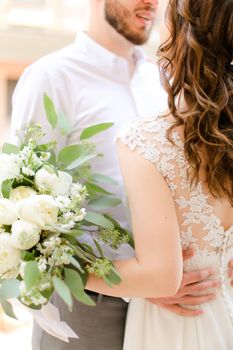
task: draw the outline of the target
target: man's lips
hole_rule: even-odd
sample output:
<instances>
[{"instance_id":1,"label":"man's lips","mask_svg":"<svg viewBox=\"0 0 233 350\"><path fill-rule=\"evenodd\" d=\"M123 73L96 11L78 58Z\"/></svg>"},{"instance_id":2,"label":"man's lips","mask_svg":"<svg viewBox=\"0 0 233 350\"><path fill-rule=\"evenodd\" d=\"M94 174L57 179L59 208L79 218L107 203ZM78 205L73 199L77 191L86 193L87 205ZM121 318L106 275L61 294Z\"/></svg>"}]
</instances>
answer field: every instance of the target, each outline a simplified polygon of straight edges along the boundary
<instances>
[{"instance_id":1,"label":"man's lips","mask_svg":"<svg viewBox=\"0 0 233 350\"><path fill-rule=\"evenodd\" d=\"M154 12L148 11L139 11L135 14L136 16L136 17L140 22L143 25L149 24L154 21L155 17L155 12L153 11Z\"/></svg>"},{"instance_id":2,"label":"man's lips","mask_svg":"<svg viewBox=\"0 0 233 350\"><path fill-rule=\"evenodd\" d=\"M156 5L152 7L153 6L150 6L140 7L135 10L135 14L138 19L142 22L147 23L154 21L156 13L158 3L156 3Z\"/></svg>"},{"instance_id":3,"label":"man's lips","mask_svg":"<svg viewBox=\"0 0 233 350\"><path fill-rule=\"evenodd\" d=\"M155 12L153 11L154 12L148 11L140 11L136 13L136 16L139 18L146 19L144 20L150 21L154 20L155 16Z\"/></svg>"}]
</instances>

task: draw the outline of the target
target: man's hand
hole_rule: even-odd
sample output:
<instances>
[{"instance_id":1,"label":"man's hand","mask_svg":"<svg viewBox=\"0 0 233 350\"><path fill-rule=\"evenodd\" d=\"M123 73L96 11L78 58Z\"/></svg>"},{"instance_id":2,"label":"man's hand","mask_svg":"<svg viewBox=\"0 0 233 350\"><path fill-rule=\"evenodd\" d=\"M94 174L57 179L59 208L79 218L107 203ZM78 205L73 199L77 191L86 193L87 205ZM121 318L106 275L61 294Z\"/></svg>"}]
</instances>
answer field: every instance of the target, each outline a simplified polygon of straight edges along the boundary
<instances>
[{"instance_id":1,"label":"man's hand","mask_svg":"<svg viewBox=\"0 0 233 350\"><path fill-rule=\"evenodd\" d=\"M203 312L201 309L193 310L184 307L179 304L185 304L193 306L202 304L212 300L215 298L215 294L209 292L209 289L215 288L219 286L219 282L208 278L216 273L213 268L207 268L201 270L189 272L184 272L181 286L178 292L175 296L168 298L148 298L147 300L158 306L159 306L179 315L188 317L189 316L200 316ZM184 260L188 260L193 257L194 253L193 249L189 249L183 252L183 256ZM229 262L229 277L233 279L233 260ZM233 280L232 285L233 287Z\"/></svg>"}]
</instances>

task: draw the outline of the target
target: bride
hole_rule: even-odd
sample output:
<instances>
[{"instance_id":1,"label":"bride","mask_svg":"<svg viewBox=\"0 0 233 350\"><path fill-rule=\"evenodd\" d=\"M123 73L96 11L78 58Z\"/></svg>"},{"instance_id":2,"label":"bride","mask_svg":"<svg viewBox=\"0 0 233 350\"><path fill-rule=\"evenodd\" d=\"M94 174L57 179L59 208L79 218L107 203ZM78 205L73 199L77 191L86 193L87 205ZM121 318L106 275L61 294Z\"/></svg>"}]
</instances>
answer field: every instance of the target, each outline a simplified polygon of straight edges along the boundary
<instances>
[{"instance_id":1,"label":"bride","mask_svg":"<svg viewBox=\"0 0 233 350\"><path fill-rule=\"evenodd\" d=\"M122 277L122 281L118 286L111 288L93 276L89 278L87 288L104 294L133 297L129 308L125 335L124 350L231 350L233 346L233 293L227 273L227 261L233 256L233 65L233 0L170 0L167 11L167 19L171 36L161 47L159 52L161 77L169 98L169 111L166 115L142 120L128 126L118 136L119 157L128 195L135 243L136 258L122 261L115 261L115 265ZM218 283L217 297L203 306L204 314L196 318L187 318L173 314L150 303L144 298L170 296L176 293L181 282L183 269L189 271L207 267L213 266ZM195 255L190 261L182 262L182 247L194 247Z\"/></svg>"}]
</instances>

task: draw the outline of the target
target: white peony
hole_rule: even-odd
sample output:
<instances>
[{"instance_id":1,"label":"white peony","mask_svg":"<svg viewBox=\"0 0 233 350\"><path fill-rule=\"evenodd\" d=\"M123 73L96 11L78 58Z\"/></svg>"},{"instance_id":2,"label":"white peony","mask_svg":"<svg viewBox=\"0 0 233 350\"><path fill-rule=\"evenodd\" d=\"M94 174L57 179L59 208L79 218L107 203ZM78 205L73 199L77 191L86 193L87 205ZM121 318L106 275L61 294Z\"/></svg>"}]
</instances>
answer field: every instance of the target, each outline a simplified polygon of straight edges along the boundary
<instances>
[{"instance_id":1,"label":"white peony","mask_svg":"<svg viewBox=\"0 0 233 350\"><path fill-rule=\"evenodd\" d=\"M26 199L19 202L18 207L18 211L19 217L23 220L31 222L37 225L42 229L48 229L53 227L57 224L58 214L58 209L57 205L55 201L51 196L47 195L37 195Z\"/></svg>"},{"instance_id":2,"label":"white peony","mask_svg":"<svg viewBox=\"0 0 233 350\"><path fill-rule=\"evenodd\" d=\"M12 202L8 199L5 198L1 198L0 201L0 225L12 225L18 218L17 210L17 206Z\"/></svg>"},{"instance_id":3,"label":"white peony","mask_svg":"<svg viewBox=\"0 0 233 350\"><path fill-rule=\"evenodd\" d=\"M4 153L0 153L0 170L1 168L0 175L0 183L8 179L13 179L19 176L20 174L20 168L16 161L15 156L16 155L9 155Z\"/></svg>"},{"instance_id":4,"label":"white peony","mask_svg":"<svg viewBox=\"0 0 233 350\"><path fill-rule=\"evenodd\" d=\"M10 194L10 198L9 199L14 202L18 202L24 199L26 199L34 195L36 195L36 193L32 188L25 186L20 186L16 188L11 190Z\"/></svg>"},{"instance_id":5,"label":"white peony","mask_svg":"<svg viewBox=\"0 0 233 350\"><path fill-rule=\"evenodd\" d=\"M14 273L14 277L17 273L18 267L20 263L21 255L21 251L18 249L12 246L11 241L11 235L8 233L1 233L0 236L0 277L2 278L6 278Z\"/></svg>"},{"instance_id":6,"label":"white peony","mask_svg":"<svg viewBox=\"0 0 233 350\"><path fill-rule=\"evenodd\" d=\"M26 250L30 249L38 243L40 239L40 236L41 230L36 224L22 220L17 220L12 226L12 245L17 248L22 250Z\"/></svg>"},{"instance_id":7,"label":"white peony","mask_svg":"<svg viewBox=\"0 0 233 350\"><path fill-rule=\"evenodd\" d=\"M38 189L43 192L50 193L50 194L55 196L64 195L69 195L70 190L72 183L72 176L65 172L59 171L58 172L58 176L48 167L44 167L37 171L37 172L35 176L35 183Z\"/></svg>"}]
</instances>

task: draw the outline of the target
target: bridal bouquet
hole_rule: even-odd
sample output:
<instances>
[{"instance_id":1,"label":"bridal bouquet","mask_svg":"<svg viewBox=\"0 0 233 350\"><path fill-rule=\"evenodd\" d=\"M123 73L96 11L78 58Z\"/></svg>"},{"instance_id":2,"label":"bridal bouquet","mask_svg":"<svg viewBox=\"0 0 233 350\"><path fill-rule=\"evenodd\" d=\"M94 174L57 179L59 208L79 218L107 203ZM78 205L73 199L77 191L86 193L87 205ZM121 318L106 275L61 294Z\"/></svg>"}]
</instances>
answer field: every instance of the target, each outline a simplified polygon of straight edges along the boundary
<instances>
[{"instance_id":1,"label":"bridal bouquet","mask_svg":"<svg viewBox=\"0 0 233 350\"><path fill-rule=\"evenodd\" d=\"M110 285L120 283L120 278L111 261L104 256L99 241L114 248L123 243L131 243L131 238L128 232L122 229L118 223L102 212L120 203L119 199L101 187L100 182L115 183L113 179L100 174L92 174L89 161L95 157L101 157L95 150L95 145L89 141L90 137L111 127L111 122L92 126L82 131L79 144L66 147L56 155L54 142L40 144L40 139L45 135L40 125L30 125L26 130L21 145L17 147L11 144L4 144L0 156L0 302L5 313L14 318L14 312L9 299L17 298L21 303L33 309L38 309L48 303L55 290L72 310L73 297L86 304L93 305L93 301L85 292L85 284L89 273L94 274ZM47 118L53 129L59 124L62 130L68 132L69 126L64 116L58 117L53 104L49 97L45 94L44 102ZM92 236L95 249L87 244L80 241L80 237L87 232Z\"/></svg>"}]
</instances>

